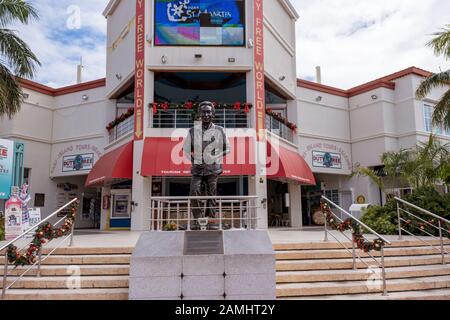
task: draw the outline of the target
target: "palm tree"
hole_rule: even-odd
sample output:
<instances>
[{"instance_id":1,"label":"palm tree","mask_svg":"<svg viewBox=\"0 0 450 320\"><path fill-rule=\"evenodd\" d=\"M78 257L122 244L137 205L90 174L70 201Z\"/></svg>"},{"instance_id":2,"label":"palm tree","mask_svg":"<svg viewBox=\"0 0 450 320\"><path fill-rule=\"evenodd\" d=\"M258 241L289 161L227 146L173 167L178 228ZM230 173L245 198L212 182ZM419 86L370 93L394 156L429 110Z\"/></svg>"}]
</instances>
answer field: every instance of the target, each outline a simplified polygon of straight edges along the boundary
<instances>
[{"instance_id":1,"label":"palm tree","mask_svg":"<svg viewBox=\"0 0 450 320\"><path fill-rule=\"evenodd\" d=\"M36 65L40 65L39 61L24 41L19 38L16 31L7 28L8 24L19 22L23 24L27 24L33 19L37 19L38 15L34 8L28 3L22 0L0 0L0 118L6 115L10 118L19 111L24 95L19 82L19 78L31 78L34 76Z\"/></svg>"},{"instance_id":2,"label":"palm tree","mask_svg":"<svg viewBox=\"0 0 450 320\"><path fill-rule=\"evenodd\" d=\"M438 73L432 75L422 82L416 92L417 99L422 100L429 94L432 89L437 88L448 88L450 84L450 70ZM434 34L435 38L428 42L426 46L433 47L435 55L444 55L445 59L450 59L450 23L442 29L442 31ZM442 124L448 129L450 129L450 89L448 89L435 107L433 115L433 123L438 126Z\"/></svg>"},{"instance_id":3,"label":"palm tree","mask_svg":"<svg viewBox=\"0 0 450 320\"><path fill-rule=\"evenodd\" d=\"M399 188L406 185L416 189L423 187L432 187L441 182L448 183L450 180L450 145L441 143L434 135L430 135L429 139L425 142L420 142L414 148L406 149L402 149L397 152L385 152L381 157L381 162L384 167L385 177L380 177L373 169L361 166L357 166L353 175L364 176L369 177L382 191L386 193L388 187Z\"/></svg>"}]
</instances>

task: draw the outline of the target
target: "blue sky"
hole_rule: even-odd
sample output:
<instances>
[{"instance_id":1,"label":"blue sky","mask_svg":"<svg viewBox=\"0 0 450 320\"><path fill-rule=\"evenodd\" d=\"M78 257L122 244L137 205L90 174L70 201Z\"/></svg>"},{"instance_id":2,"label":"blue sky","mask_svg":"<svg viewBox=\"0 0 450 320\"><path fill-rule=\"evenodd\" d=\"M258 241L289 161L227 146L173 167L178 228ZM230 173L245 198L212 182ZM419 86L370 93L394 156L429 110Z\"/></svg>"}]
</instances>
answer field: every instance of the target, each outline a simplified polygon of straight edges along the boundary
<instances>
[{"instance_id":1,"label":"blue sky","mask_svg":"<svg viewBox=\"0 0 450 320\"><path fill-rule=\"evenodd\" d=\"M413 65L435 72L449 67L449 61L433 56L433 52L424 46L432 33L449 23L450 1L443 0L291 0L301 17L297 23L297 72L300 79L314 80L315 66L321 65L323 74L323 83L346 89ZM37 55L42 63L34 80L55 87L73 84L76 80L76 66L81 55L85 64L84 81L105 77L106 51L106 19L101 15L109 0L31 0L40 13L40 20L27 26L15 26L23 39L27 42Z\"/></svg>"}]
</instances>

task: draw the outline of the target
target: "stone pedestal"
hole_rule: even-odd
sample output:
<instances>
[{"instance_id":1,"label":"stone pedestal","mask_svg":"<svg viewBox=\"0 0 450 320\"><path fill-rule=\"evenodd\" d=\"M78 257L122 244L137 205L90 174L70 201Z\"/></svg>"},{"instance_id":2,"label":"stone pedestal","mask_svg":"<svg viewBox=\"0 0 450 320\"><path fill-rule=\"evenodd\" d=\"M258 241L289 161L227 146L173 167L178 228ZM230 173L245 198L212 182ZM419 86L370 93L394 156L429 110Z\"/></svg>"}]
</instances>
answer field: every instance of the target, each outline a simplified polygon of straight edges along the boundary
<instances>
[{"instance_id":1,"label":"stone pedestal","mask_svg":"<svg viewBox=\"0 0 450 320\"><path fill-rule=\"evenodd\" d=\"M275 254L267 231L247 231L237 230L231 231L215 232L214 237L208 237L205 230L205 240L202 244L201 238L197 232L193 237L187 232L152 232L144 233L139 240L131 258L129 298L131 300L270 300L276 299L276 283ZM208 241L217 237L221 239L222 243ZM223 250L219 253L209 253L217 250L219 245Z\"/></svg>"}]
</instances>

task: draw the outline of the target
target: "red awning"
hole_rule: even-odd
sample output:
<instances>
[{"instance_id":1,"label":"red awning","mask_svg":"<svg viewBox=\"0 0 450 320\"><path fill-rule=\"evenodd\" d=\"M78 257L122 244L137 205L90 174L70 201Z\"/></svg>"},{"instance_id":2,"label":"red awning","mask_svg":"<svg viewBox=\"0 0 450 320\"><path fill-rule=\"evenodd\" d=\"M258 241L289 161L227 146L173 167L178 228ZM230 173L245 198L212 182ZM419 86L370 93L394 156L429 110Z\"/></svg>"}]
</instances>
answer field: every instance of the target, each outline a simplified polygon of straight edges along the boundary
<instances>
[{"instance_id":1,"label":"red awning","mask_svg":"<svg viewBox=\"0 0 450 320\"><path fill-rule=\"evenodd\" d=\"M141 172L142 176L167 176L174 177L191 176L191 164L184 155L183 148L184 139L180 138L176 140L169 138L160 137L158 138L149 138L145 139ZM234 137L229 139L231 146L231 152L224 159L223 172L223 176L256 175L256 168L254 159L254 146L253 139L249 137Z\"/></svg>"},{"instance_id":2,"label":"red awning","mask_svg":"<svg viewBox=\"0 0 450 320\"><path fill-rule=\"evenodd\" d=\"M114 179L132 179L133 161L133 141L128 143L102 156L96 163L88 176L86 183L86 187L101 184L112 181Z\"/></svg>"},{"instance_id":3,"label":"red awning","mask_svg":"<svg viewBox=\"0 0 450 320\"><path fill-rule=\"evenodd\" d=\"M315 178L309 166L301 155L296 151L280 144L275 145L268 140L267 147L268 157L267 172L268 178L284 178L298 182L305 185L315 185L316 183Z\"/></svg>"}]
</instances>

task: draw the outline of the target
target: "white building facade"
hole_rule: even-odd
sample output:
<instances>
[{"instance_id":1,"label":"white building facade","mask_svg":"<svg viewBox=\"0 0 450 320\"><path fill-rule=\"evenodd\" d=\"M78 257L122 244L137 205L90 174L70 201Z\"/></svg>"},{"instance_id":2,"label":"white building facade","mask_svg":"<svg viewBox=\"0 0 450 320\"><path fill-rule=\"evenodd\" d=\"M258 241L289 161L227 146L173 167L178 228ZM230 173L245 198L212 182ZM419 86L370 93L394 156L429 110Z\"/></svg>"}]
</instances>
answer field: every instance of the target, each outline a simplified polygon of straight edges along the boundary
<instances>
[{"instance_id":1,"label":"white building facade","mask_svg":"<svg viewBox=\"0 0 450 320\"><path fill-rule=\"evenodd\" d=\"M149 208L153 196L186 196L189 191L189 165L176 166L171 159L174 136L181 141L192 124L192 111L188 106L205 99L218 102L217 121L225 127L235 149L244 150L245 159L257 158L258 153L269 155L273 140L280 141L280 169L266 173L266 162L228 164L220 180L219 191L222 195L258 196L258 227L280 226L280 220L285 226L299 227L313 224L312 214L322 193L347 208L360 195L369 203L379 203L383 199L377 187L364 178L349 178L356 163L372 167L380 166L380 156L383 152L412 146L428 137L430 111L443 92L435 91L424 101L415 100L414 93L421 80L430 73L416 68L411 68L350 90L341 90L296 78L297 63L296 59L295 24L299 16L288 0L235 0L231 7L222 8L222 16L213 12L215 20L200 23L199 30L180 25L175 33L170 24L159 25L162 7L180 1L139 0L135 1L111 0L104 12L107 22L106 78L56 90L27 80L21 83L28 96L15 119L0 119L0 138L23 142L25 146L24 167L32 193L32 207L41 207L45 216L74 197L80 197L82 204L76 222L77 228L95 228L103 230L148 230ZM230 16L239 15L239 20L229 29L223 19L228 11ZM213 26L218 16L221 27ZM272 114L266 114L265 109L272 109ZM441 139L450 139L443 133Z\"/></svg>"}]
</instances>

